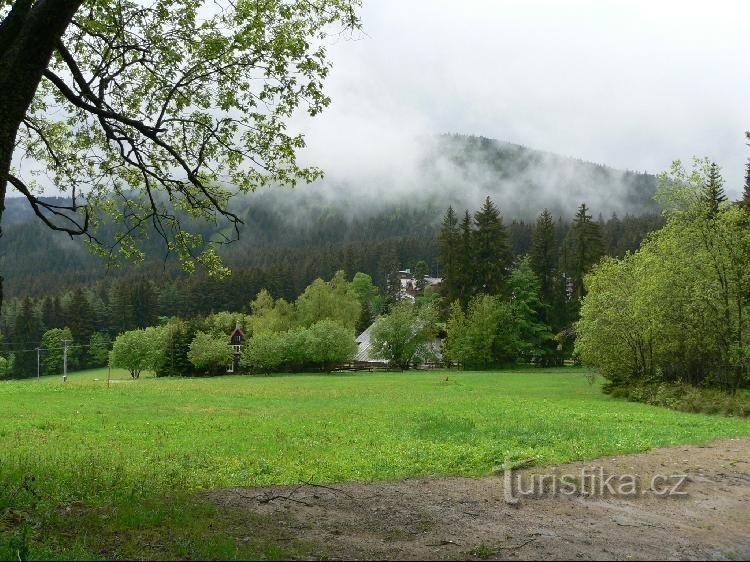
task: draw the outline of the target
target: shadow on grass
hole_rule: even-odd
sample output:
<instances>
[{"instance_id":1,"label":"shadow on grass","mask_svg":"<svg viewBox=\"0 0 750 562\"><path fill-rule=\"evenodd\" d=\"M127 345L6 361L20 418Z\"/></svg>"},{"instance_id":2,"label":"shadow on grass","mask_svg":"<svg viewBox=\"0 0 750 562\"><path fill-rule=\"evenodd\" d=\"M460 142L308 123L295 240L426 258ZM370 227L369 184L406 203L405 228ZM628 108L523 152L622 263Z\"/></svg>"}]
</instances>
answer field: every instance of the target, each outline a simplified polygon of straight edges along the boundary
<instances>
[{"instance_id":1,"label":"shadow on grass","mask_svg":"<svg viewBox=\"0 0 750 562\"><path fill-rule=\"evenodd\" d=\"M104 508L91 508L80 502L67 503L48 510L25 514L15 509L0 515L0 560L48 559L52 560L105 559L173 560L178 559L209 560L278 560L311 556L312 547L299 542L279 514L264 516L224 509L219 510L207 501L194 496L146 499Z\"/></svg>"}]
</instances>

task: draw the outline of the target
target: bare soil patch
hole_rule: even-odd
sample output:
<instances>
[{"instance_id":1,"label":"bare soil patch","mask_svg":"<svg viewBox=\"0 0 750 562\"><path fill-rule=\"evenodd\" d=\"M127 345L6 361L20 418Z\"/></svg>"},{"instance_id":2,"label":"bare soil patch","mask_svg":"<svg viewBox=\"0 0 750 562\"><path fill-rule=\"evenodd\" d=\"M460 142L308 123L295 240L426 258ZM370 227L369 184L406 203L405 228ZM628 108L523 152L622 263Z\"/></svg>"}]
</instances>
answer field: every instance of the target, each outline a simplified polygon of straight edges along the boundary
<instances>
[{"instance_id":1,"label":"bare soil patch","mask_svg":"<svg viewBox=\"0 0 750 562\"><path fill-rule=\"evenodd\" d=\"M418 478L392 482L355 482L335 484L223 489L209 492L205 496L235 523L238 542L269 531L257 525L274 525L282 541L307 545L298 554L304 558L347 559L415 559L427 560L460 559L722 559L750 560L750 437L719 440L701 446L678 446L629 455L603 458L555 467L541 467L512 472L514 480L519 474L527 489L533 475L554 474L580 475L585 467L588 474L638 475L641 485L637 496L600 495L601 487L594 484L581 494L582 479L577 480L579 493L524 497L516 504L508 503L503 475L472 478ZM649 489L653 475L687 474L680 496L658 495Z\"/></svg>"}]
</instances>

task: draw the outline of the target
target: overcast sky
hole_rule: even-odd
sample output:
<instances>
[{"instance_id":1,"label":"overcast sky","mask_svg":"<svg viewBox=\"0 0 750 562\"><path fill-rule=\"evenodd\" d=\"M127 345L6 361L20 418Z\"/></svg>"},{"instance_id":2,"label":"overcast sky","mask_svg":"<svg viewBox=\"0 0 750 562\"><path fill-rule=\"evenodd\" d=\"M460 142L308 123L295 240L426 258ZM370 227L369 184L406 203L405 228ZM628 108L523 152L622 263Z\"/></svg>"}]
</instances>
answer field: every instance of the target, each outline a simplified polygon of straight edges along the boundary
<instances>
[{"instance_id":1,"label":"overcast sky","mask_svg":"<svg viewBox=\"0 0 750 562\"><path fill-rule=\"evenodd\" d=\"M671 1L411 0L364 0L362 15L364 33L356 40L336 40L329 51L334 67L327 86L334 103L326 112L304 125L312 159L333 173L343 160L377 167L379 154L389 162L405 139L430 133L453 132L481 135L626 169L654 172L667 168L673 159L708 155L724 168L728 191L738 194L749 149L745 146L743 132L750 127L750 0Z\"/></svg>"}]
</instances>

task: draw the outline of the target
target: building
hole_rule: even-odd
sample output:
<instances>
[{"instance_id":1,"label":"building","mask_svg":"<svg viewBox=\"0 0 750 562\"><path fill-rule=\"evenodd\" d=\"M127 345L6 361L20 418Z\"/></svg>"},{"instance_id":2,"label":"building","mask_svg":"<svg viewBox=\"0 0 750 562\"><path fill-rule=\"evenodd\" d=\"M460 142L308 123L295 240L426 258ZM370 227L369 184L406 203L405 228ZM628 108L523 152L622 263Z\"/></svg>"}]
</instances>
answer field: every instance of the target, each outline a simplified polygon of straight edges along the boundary
<instances>
[{"instance_id":1,"label":"building","mask_svg":"<svg viewBox=\"0 0 750 562\"><path fill-rule=\"evenodd\" d=\"M355 368L385 368L388 362L381 358L372 357L372 350L370 338L372 329L375 324L372 324L355 339L358 346L358 350L354 359L354 364Z\"/></svg>"},{"instance_id":2,"label":"building","mask_svg":"<svg viewBox=\"0 0 750 562\"><path fill-rule=\"evenodd\" d=\"M246 337L240 326L240 322L237 320L235 329L230 335L230 344L233 350L233 355L232 364L228 367L227 372L231 373L238 372L242 350L245 342Z\"/></svg>"},{"instance_id":3,"label":"building","mask_svg":"<svg viewBox=\"0 0 750 562\"><path fill-rule=\"evenodd\" d=\"M372 329L375 324L373 323L363 332L356 339L358 349L353 362L354 369L384 369L388 367L388 361L374 355L371 342L371 333ZM426 344L425 355L429 357L421 366L425 368L439 367L442 363L442 339L437 338Z\"/></svg>"},{"instance_id":4,"label":"building","mask_svg":"<svg viewBox=\"0 0 750 562\"><path fill-rule=\"evenodd\" d=\"M410 269L406 269L398 272L398 278L401 284L401 288L398 295L400 299L405 300L415 301L417 294L417 285L418 281L414 275L412 274ZM426 276L424 279L424 287L439 288L443 278Z\"/></svg>"}]
</instances>

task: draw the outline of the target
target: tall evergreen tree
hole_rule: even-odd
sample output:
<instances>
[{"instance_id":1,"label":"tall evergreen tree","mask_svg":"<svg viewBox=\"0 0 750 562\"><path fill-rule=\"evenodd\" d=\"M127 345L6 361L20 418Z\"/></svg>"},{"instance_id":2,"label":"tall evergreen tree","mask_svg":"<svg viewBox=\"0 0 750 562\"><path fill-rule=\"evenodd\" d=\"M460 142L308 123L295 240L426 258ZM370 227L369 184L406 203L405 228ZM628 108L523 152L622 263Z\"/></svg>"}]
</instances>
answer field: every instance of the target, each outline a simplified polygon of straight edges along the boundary
<instances>
[{"instance_id":1,"label":"tall evergreen tree","mask_svg":"<svg viewBox=\"0 0 750 562\"><path fill-rule=\"evenodd\" d=\"M460 249L460 244L461 240L458 225L458 219L451 205L444 215L441 231L439 237L439 247L440 263L442 266L442 291L448 302L452 302L459 297L460 271L461 260Z\"/></svg>"},{"instance_id":2,"label":"tall evergreen tree","mask_svg":"<svg viewBox=\"0 0 750 562\"><path fill-rule=\"evenodd\" d=\"M89 345L91 336L95 331L95 323L94 312L86 296L79 287L74 292L68 308L68 326L73 337L75 343L79 345Z\"/></svg>"},{"instance_id":3,"label":"tall evergreen tree","mask_svg":"<svg viewBox=\"0 0 750 562\"><path fill-rule=\"evenodd\" d=\"M467 208L460 226L460 255L456 286L456 295L463 307L467 306L473 294L471 286L471 277L473 269L474 255L472 224L470 213Z\"/></svg>"},{"instance_id":4,"label":"tall evergreen tree","mask_svg":"<svg viewBox=\"0 0 750 562\"><path fill-rule=\"evenodd\" d=\"M539 281L540 288L539 292L541 300L546 306L543 313L545 321L549 323L549 308L552 304L554 299L554 286L557 273L558 253L555 237L555 228L552 216L548 209L544 209L537 220L533 236L530 257L530 264Z\"/></svg>"},{"instance_id":5,"label":"tall evergreen tree","mask_svg":"<svg viewBox=\"0 0 750 562\"><path fill-rule=\"evenodd\" d=\"M58 324L58 319L55 308L54 298L48 295L44 299L42 303L42 310L41 317L42 323L45 329L48 330L59 327Z\"/></svg>"},{"instance_id":6,"label":"tall evergreen tree","mask_svg":"<svg viewBox=\"0 0 750 562\"><path fill-rule=\"evenodd\" d=\"M511 256L507 233L499 211L488 196L480 210L474 214L474 223L475 227L472 238L473 254L473 286L476 292L494 295L501 294L504 290L510 272Z\"/></svg>"},{"instance_id":7,"label":"tall evergreen tree","mask_svg":"<svg viewBox=\"0 0 750 562\"><path fill-rule=\"evenodd\" d=\"M603 242L606 254L612 256L624 255L624 251L620 250L623 245L623 225L617 214L613 213L609 220L606 223L602 222L603 234Z\"/></svg>"},{"instance_id":8,"label":"tall evergreen tree","mask_svg":"<svg viewBox=\"0 0 750 562\"><path fill-rule=\"evenodd\" d=\"M111 292L110 299L111 320L115 332L122 332L134 329L136 327L134 310L135 306L130 283L123 279L115 284Z\"/></svg>"},{"instance_id":9,"label":"tall evergreen tree","mask_svg":"<svg viewBox=\"0 0 750 562\"><path fill-rule=\"evenodd\" d=\"M187 376L195 373L195 368L189 360L188 355L191 343L197 332L197 322L179 321L172 321L164 327L165 332L164 349L156 361L155 370L157 376Z\"/></svg>"},{"instance_id":10,"label":"tall evergreen tree","mask_svg":"<svg viewBox=\"0 0 750 562\"><path fill-rule=\"evenodd\" d=\"M377 315L377 303L379 295L379 291L372 281L370 275L358 271L354 276L351 283L351 289L356 296L361 306L361 312L357 323L355 329L358 334L364 331L375 319Z\"/></svg>"},{"instance_id":11,"label":"tall evergreen tree","mask_svg":"<svg viewBox=\"0 0 750 562\"><path fill-rule=\"evenodd\" d=\"M130 296L133 306L133 318L136 328L144 328L155 325L158 320L158 296L151 282L146 279L142 279L133 285L133 289ZM227 283L220 286L226 287Z\"/></svg>"},{"instance_id":12,"label":"tall evergreen tree","mask_svg":"<svg viewBox=\"0 0 750 562\"><path fill-rule=\"evenodd\" d=\"M400 265L398 257L394 248L390 246L383 255L380 260L379 269L384 282L383 286L384 290L384 306L387 310L398 301L401 285L399 274Z\"/></svg>"},{"instance_id":13,"label":"tall evergreen tree","mask_svg":"<svg viewBox=\"0 0 750 562\"><path fill-rule=\"evenodd\" d=\"M538 277L534 272L529 257L524 257L515 265L509 281L511 300L515 321L515 329L518 340L518 350L520 355L527 360L538 360L544 365L551 364L556 346L554 338L549 326L543 319L547 308L540 298L540 285Z\"/></svg>"},{"instance_id":14,"label":"tall evergreen tree","mask_svg":"<svg viewBox=\"0 0 750 562\"><path fill-rule=\"evenodd\" d=\"M39 346L43 330L41 320L37 314L32 298L26 297L22 302L15 319L13 334L14 352L13 375L19 378L35 377L37 373L37 353L34 349Z\"/></svg>"},{"instance_id":15,"label":"tall evergreen tree","mask_svg":"<svg viewBox=\"0 0 750 562\"><path fill-rule=\"evenodd\" d=\"M582 203L577 211L572 228L569 234L570 238L570 253L568 260L570 271L566 272L573 278L574 296L578 302L584 295L583 278L593 265L597 263L604 254L599 224L593 221L586 205Z\"/></svg>"},{"instance_id":16,"label":"tall evergreen tree","mask_svg":"<svg viewBox=\"0 0 750 562\"><path fill-rule=\"evenodd\" d=\"M428 264L423 260L419 260L415 266L414 272L415 282L415 288L418 295L422 295L425 287L426 287L426 278L429 274L429 269Z\"/></svg>"},{"instance_id":17,"label":"tall evergreen tree","mask_svg":"<svg viewBox=\"0 0 750 562\"><path fill-rule=\"evenodd\" d=\"M710 165L704 188L704 198L708 206L710 216L714 216L718 213L719 205L727 199L723 186L724 181L721 175L718 165L713 161Z\"/></svg>"},{"instance_id":18,"label":"tall evergreen tree","mask_svg":"<svg viewBox=\"0 0 750 562\"><path fill-rule=\"evenodd\" d=\"M749 214L750 212L750 159L749 157L746 167L744 186L742 199L740 203ZM746 138L750 141L750 132L746 132Z\"/></svg>"}]
</instances>

